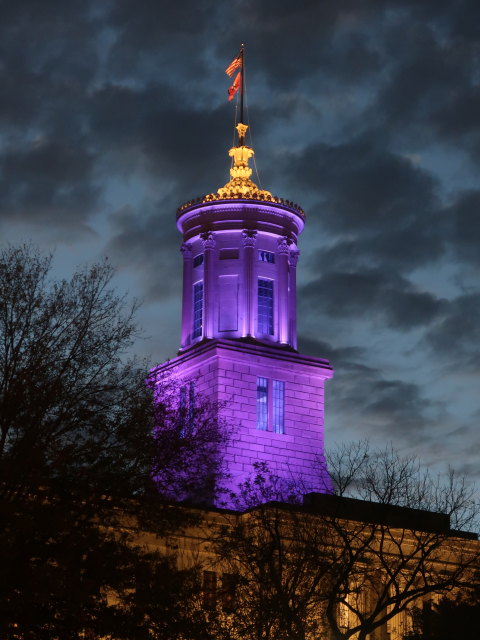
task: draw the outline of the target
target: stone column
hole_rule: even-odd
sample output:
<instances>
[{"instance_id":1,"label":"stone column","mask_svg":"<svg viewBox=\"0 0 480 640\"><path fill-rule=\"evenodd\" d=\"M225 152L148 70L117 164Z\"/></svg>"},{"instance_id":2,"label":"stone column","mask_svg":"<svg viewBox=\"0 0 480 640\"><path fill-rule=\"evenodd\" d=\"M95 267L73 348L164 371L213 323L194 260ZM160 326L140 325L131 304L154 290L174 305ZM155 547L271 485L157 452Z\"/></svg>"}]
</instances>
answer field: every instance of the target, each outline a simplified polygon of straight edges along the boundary
<instances>
[{"instance_id":1,"label":"stone column","mask_svg":"<svg viewBox=\"0 0 480 640\"><path fill-rule=\"evenodd\" d=\"M289 287L290 329L289 344L295 349L297 349L297 328L296 305L296 271L299 255L299 251L295 249L290 251L289 258L290 258L289 265L290 263L289 276Z\"/></svg>"},{"instance_id":2,"label":"stone column","mask_svg":"<svg viewBox=\"0 0 480 640\"><path fill-rule=\"evenodd\" d=\"M191 244L183 243L180 248L183 258L183 284L182 307L181 345L181 349L185 349L190 344L191 340L193 318L192 317L192 309L193 297L192 284L193 274L192 261L193 257Z\"/></svg>"},{"instance_id":3,"label":"stone column","mask_svg":"<svg viewBox=\"0 0 480 640\"><path fill-rule=\"evenodd\" d=\"M256 308L255 304L256 298L256 290L254 278L255 274L255 250L257 231L248 229L242 231L243 241L243 267L244 271L243 304L243 336L254 336L256 328Z\"/></svg>"},{"instance_id":4,"label":"stone column","mask_svg":"<svg viewBox=\"0 0 480 640\"><path fill-rule=\"evenodd\" d=\"M204 315L203 338L214 338L215 326L214 322L216 302L215 273L215 250L216 244L213 232L206 232L201 234L201 238L203 242L204 250Z\"/></svg>"},{"instance_id":5,"label":"stone column","mask_svg":"<svg viewBox=\"0 0 480 640\"><path fill-rule=\"evenodd\" d=\"M278 341L282 344L289 344L289 306L288 283L288 270L289 246L291 242L287 237L282 237L278 239L277 262L277 302L278 312L277 331Z\"/></svg>"}]
</instances>

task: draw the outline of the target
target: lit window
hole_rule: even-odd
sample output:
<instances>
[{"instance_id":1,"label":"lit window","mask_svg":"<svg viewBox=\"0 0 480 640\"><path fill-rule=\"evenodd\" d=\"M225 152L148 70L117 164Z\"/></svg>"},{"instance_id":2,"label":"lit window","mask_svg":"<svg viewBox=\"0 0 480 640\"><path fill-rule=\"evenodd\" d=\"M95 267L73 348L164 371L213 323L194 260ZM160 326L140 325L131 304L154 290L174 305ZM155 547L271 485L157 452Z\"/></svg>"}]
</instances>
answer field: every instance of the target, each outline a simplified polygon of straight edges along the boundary
<instances>
[{"instance_id":1,"label":"lit window","mask_svg":"<svg viewBox=\"0 0 480 640\"><path fill-rule=\"evenodd\" d=\"M275 263L275 254L272 252L261 250L259 250L258 255L258 257L259 261L264 262L271 263L271 264Z\"/></svg>"},{"instance_id":2,"label":"lit window","mask_svg":"<svg viewBox=\"0 0 480 640\"><path fill-rule=\"evenodd\" d=\"M280 434L284 433L284 410L285 388L285 384L283 381L273 380L273 431Z\"/></svg>"},{"instance_id":3,"label":"lit window","mask_svg":"<svg viewBox=\"0 0 480 640\"><path fill-rule=\"evenodd\" d=\"M257 429L265 431L270 430L278 434L285 434L285 382L277 380L269 380L264 377L257 377ZM269 393L271 398L269 401Z\"/></svg>"},{"instance_id":4,"label":"lit window","mask_svg":"<svg viewBox=\"0 0 480 640\"><path fill-rule=\"evenodd\" d=\"M235 609L236 602L235 601L235 595L236 587L238 580L236 575L223 573L222 576L222 608L224 612L229 613L233 613Z\"/></svg>"},{"instance_id":5,"label":"lit window","mask_svg":"<svg viewBox=\"0 0 480 640\"><path fill-rule=\"evenodd\" d=\"M273 335L273 280L258 279L258 332L261 334Z\"/></svg>"},{"instance_id":6,"label":"lit window","mask_svg":"<svg viewBox=\"0 0 480 640\"><path fill-rule=\"evenodd\" d=\"M198 254L200 255L195 256L193 260L193 266L194 268L199 266L203 263L204 259L204 255L202 254Z\"/></svg>"},{"instance_id":7,"label":"lit window","mask_svg":"<svg viewBox=\"0 0 480 640\"><path fill-rule=\"evenodd\" d=\"M212 571L203 571L203 604L205 608L209 609L213 609L216 607L217 597L217 577L216 572Z\"/></svg>"},{"instance_id":8,"label":"lit window","mask_svg":"<svg viewBox=\"0 0 480 640\"><path fill-rule=\"evenodd\" d=\"M262 430L267 430L268 420L268 382L267 378L261 377L257 377L257 429Z\"/></svg>"},{"instance_id":9,"label":"lit window","mask_svg":"<svg viewBox=\"0 0 480 640\"><path fill-rule=\"evenodd\" d=\"M180 386L179 411L179 424L180 436L184 437L192 432L194 426L195 408L195 391L194 382L192 381L187 385Z\"/></svg>"},{"instance_id":10,"label":"lit window","mask_svg":"<svg viewBox=\"0 0 480 640\"><path fill-rule=\"evenodd\" d=\"M194 285L193 296L193 337L194 339L202 335L203 321L203 282L199 282Z\"/></svg>"}]
</instances>

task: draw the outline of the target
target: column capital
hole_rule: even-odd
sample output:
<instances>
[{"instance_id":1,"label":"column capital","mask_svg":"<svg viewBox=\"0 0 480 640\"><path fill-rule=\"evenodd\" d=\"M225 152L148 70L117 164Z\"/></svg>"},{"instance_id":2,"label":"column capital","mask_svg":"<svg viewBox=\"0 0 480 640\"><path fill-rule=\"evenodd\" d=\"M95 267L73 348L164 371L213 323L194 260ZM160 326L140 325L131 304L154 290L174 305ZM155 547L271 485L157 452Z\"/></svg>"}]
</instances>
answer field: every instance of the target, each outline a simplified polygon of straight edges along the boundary
<instances>
[{"instance_id":1,"label":"column capital","mask_svg":"<svg viewBox=\"0 0 480 640\"><path fill-rule=\"evenodd\" d=\"M284 236L278 239L278 253L281 254L288 254L290 245L293 242L286 236Z\"/></svg>"},{"instance_id":2,"label":"column capital","mask_svg":"<svg viewBox=\"0 0 480 640\"><path fill-rule=\"evenodd\" d=\"M209 231L200 234L200 238L202 239L204 247L204 249L214 249L216 246L215 238L213 233Z\"/></svg>"},{"instance_id":3,"label":"column capital","mask_svg":"<svg viewBox=\"0 0 480 640\"><path fill-rule=\"evenodd\" d=\"M256 243L257 230L245 229L242 232L243 239L243 243L244 247L254 247Z\"/></svg>"},{"instance_id":4,"label":"column capital","mask_svg":"<svg viewBox=\"0 0 480 640\"><path fill-rule=\"evenodd\" d=\"M291 250L289 254L290 260L290 265L294 267L298 266L297 265L300 253L298 250Z\"/></svg>"},{"instance_id":5,"label":"column capital","mask_svg":"<svg viewBox=\"0 0 480 640\"><path fill-rule=\"evenodd\" d=\"M183 243L180 248L180 252L182 253L184 259L192 259L193 255L192 250L192 245L189 243Z\"/></svg>"}]
</instances>

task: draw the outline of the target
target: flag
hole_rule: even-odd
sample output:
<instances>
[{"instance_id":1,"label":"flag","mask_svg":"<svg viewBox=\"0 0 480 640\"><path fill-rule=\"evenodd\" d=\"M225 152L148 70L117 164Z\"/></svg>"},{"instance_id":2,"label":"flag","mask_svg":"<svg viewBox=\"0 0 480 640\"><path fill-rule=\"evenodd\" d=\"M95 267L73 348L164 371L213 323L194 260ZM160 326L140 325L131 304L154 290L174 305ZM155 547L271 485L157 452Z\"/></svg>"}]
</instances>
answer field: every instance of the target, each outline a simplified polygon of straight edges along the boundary
<instances>
[{"instance_id":1,"label":"flag","mask_svg":"<svg viewBox=\"0 0 480 640\"><path fill-rule=\"evenodd\" d=\"M242 54L239 54L231 63L227 68L225 71L228 76L231 77L236 69L240 67L242 67Z\"/></svg>"},{"instance_id":2,"label":"flag","mask_svg":"<svg viewBox=\"0 0 480 640\"><path fill-rule=\"evenodd\" d=\"M240 87L241 83L241 72L238 72L231 86L228 90L228 99L230 102L233 98L235 94Z\"/></svg>"}]
</instances>

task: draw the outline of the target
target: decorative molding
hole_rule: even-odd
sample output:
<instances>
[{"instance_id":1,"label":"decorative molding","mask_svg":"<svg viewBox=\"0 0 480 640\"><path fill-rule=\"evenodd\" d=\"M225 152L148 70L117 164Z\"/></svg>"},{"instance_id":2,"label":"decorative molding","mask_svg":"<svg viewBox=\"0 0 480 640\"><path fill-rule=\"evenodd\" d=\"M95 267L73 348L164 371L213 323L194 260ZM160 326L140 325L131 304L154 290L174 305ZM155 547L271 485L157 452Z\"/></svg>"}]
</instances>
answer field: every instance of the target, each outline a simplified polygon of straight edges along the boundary
<instances>
[{"instance_id":1,"label":"decorative molding","mask_svg":"<svg viewBox=\"0 0 480 640\"><path fill-rule=\"evenodd\" d=\"M229 201L229 203L233 203L237 200L249 200L257 202L261 205L268 205L268 204L279 205L293 211L302 218L305 218L305 213L299 205L286 199L274 196L268 197L262 194L261 194L254 198L247 198L235 193L229 193L222 197L221 197L216 194L209 194L205 196L192 199L178 207L177 212L177 220L188 209L204 204L207 205L211 203L220 203L223 201ZM239 211L243 210L242 209L240 204Z\"/></svg>"},{"instance_id":2,"label":"decorative molding","mask_svg":"<svg viewBox=\"0 0 480 640\"><path fill-rule=\"evenodd\" d=\"M190 243L183 243L180 248L180 252L182 253L184 259L193 259L192 246Z\"/></svg>"},{"instance_id":3,"label":"decorative molding","mask_svg":"<svg viewBox=\"0 0 480 640\"><path fill-rule=\"evenodd\" d=\"M298 266L297 265L300 253L298 250L291 250L289 255L290 259L290 265L294 267Z\"/></svg>"},{"instance_id":4,"label":"decorative molding","mask_svg":"<svg viewBox=\"0 0 480 640\"><path fill-rule=\"evenodd\" d=\"M211 232L205 232L200 234L200 236L203 242L204 248L205 249L214 249L216 246L215 238L213 233Z\"/></svg>"},{"instance_id":5,"label":"decorative molding","mask_svg":"<svg viewBox=\"0 0 480 640\"><path fill-rule=\"evenodd\" d=\"M256 243L257 232L258 231L249 229L242 230L243 242L244 247L254 247Z\"/></svg>"},{"instance_id":6,"label":"decorative molding","mask_svg":"<svg viewBox=\"0 0 480 640\"><path fill-rule=\"evenodd\" d=\"M281 254L287 254L289 253L289 249L292 242L287 236L284 236L278 239L278 253Z\"/></svg>"}]
</instances>

